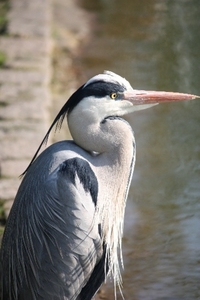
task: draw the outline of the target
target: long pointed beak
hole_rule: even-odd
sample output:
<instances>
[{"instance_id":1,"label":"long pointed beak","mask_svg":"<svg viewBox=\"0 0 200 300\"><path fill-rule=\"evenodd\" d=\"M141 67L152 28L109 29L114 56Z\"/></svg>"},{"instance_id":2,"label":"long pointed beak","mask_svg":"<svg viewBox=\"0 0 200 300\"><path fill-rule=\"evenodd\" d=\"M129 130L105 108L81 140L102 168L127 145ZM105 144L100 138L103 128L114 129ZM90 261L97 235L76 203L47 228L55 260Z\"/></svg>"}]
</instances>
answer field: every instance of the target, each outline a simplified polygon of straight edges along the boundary
<instances>
[{"instance_id":1,"label":"long pointed beak","mask_svg":"<svg viewBox=\"0 0 200 300\"><path fill-rule=\"evenodd\" d=\"M171 92L159 91L153 91L137 90L133 90L133 93L132 91L124 92L124 100L130 101L134 106L137 105L142 105L155 104L169 102L177 101L192 100L198 98L200 98L200 96L198 96L190 94Z\"/></svg>"}]
</instances>

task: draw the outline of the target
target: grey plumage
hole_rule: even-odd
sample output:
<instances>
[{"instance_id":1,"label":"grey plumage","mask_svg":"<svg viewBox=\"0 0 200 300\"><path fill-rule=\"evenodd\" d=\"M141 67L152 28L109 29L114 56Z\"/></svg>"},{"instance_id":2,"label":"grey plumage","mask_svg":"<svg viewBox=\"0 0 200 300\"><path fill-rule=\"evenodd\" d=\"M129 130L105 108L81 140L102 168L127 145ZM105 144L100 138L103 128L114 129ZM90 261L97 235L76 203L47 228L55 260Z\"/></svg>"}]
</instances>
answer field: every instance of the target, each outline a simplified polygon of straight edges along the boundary
<instances>
[{"instance_id":1,"label":"grey plumage","mask_svg":"<svg viewBox=\"0 0 200 300\"><path fill-rule=\"evenodd\" d=\"M98 188L96 178L87 161L81 158L77 158L73 143L67 142L60 142L50 147L42 153L23 180L15 200L8 222L11 226L6 227L5 235L8 238L3 240L2 250L3 260L3 268L5 271L8 265L13 265L3 280L10 278L13 279L3 285L11 293L8 299L57 299L59 294L59 299L76 299L82 288L86 284L89 279L91 271L100 260L103 254L103 248L99 233L99 228L93 225L94 220L95 204L97 197ZM37 168L43 164L44 157L48 157L43 168L43 172L37 172ZM71 156L76 158L67 159L67 152L70 151ZM86 173L87 177L79 178ZM20 286L22 286L23 293L21 294ZM27 290L29 294L29 298L27 298ZM12 229L12 235L9 233ZM28 290L31 285L31 291ZM14 282L16 286L12 286ZM41 288L45 285L45 289Z\"/></svg>"}]
</instances>

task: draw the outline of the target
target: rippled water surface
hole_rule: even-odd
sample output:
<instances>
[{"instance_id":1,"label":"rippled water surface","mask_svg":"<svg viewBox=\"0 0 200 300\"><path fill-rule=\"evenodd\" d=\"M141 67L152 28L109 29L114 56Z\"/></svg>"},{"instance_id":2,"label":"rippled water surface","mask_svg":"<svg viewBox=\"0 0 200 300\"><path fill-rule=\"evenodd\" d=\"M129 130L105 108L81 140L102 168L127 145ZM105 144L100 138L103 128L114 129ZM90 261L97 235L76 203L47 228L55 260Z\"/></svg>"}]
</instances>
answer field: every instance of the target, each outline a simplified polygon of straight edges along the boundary
<instances>
[{"instance_id":1,"label":"rippled water surface","mask_svg":"<svg viewBox=\"0 0 200 300\"><path fill-rule=\"evenodd\" d=\"M134 130L137 144L137 160L126 211L123 247L125 269L123 273L124 288L123 292L126 300L152 300L156 299L181 300L200 299L200 99L190 102L160 105L145 111L138 112L127 118ZM186 92L200 95L200 5L199 0L181 0L177 1L157 0L128 0L113 0L105 1L82 0L82 6L95 14L94 34L90 42L83 50L82 58L80 62L84 70L85 79L105 69L111 70L127 78L134 88L143 89L175 91ZM105 293L106 299L113 299L112 284L108 284Z\"/></svg>"}]
</instances>

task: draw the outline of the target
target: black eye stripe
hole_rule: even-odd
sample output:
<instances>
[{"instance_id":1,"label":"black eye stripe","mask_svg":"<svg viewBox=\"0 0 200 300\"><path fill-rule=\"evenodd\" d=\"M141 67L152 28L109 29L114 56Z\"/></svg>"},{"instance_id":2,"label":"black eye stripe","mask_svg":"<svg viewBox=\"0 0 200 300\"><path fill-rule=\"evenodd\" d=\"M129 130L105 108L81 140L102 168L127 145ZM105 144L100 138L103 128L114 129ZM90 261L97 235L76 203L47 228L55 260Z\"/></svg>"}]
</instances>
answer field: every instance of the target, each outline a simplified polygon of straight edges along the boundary
<instances>
[{"instance_id":1,"label":"black eye stripe","mask_svg":"<svg viewBox=\"0 0 200 300\"><path fill-rule=\"evenodd\" d=\"M121 93L125 91L125 89L122 85L113 83L109 83L102 81L98 81L100 82L94 82L90 84L83 88L83 93L85 98L86 97L93 96L99 98L104 97L113 93L117 93L119 92Z\"/></svg>"}]
</instances>

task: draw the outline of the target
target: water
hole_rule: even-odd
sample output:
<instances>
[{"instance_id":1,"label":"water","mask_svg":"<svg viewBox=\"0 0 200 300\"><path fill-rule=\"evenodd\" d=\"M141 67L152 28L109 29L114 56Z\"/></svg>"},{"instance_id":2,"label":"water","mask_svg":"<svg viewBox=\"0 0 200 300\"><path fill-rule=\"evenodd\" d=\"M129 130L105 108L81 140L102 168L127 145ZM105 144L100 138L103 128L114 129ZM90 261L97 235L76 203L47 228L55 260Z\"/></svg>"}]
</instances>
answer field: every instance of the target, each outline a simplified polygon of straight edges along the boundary
<instances>
[{"instance_id":1,"label":"water","mask_svg":"<svg viewBox=\"0 0 200 300\"><path fill-rule=\"evenodd\" d=\"M200 299L200 99L190 102L160 105L145 111L138 112L127 118L134 130L137 144L137 153L136 166L131 187L127 206L123 244L125 270L123 274L124 287L123 292L126 299L137 300L148 300L163 299L167 300L194 299ZM93 36L89 43L84 47L80 63L84 71L85 80L105 69L111 70L127 78L134 88L143 89L175 91L186 92L200 95L200 5L199 0L181 0L177 1L155 0L115 0L103 1L82 0L82 6L96 15ZM110 283L105 289L105 299L114 299Z\"/></svg>"}]
</instances>

